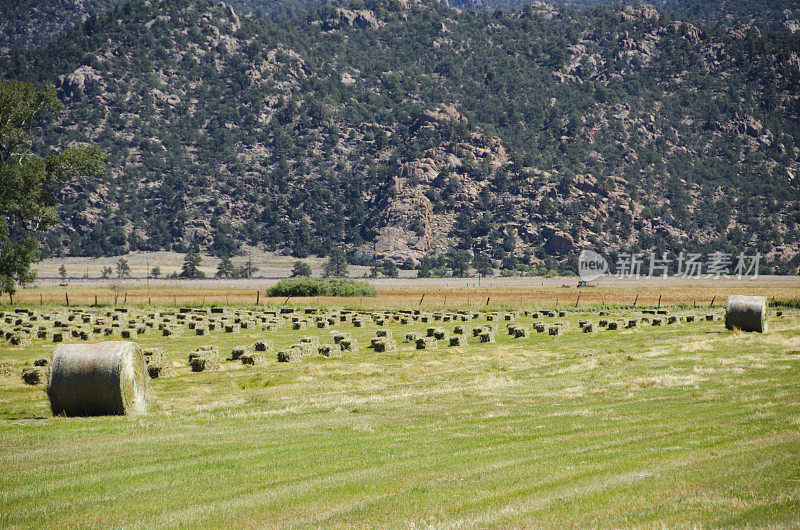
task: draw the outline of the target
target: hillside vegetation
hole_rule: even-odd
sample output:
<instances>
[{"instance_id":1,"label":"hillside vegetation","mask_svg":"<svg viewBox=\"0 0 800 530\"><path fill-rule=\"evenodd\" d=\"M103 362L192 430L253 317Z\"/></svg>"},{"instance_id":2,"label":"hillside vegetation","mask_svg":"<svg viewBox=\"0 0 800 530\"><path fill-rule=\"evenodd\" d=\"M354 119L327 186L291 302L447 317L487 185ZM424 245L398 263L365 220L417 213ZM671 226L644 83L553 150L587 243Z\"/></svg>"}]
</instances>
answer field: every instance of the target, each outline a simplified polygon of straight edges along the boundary
<instances>
[{"instance_id":1,"label":"hillside vegetation","mask_svg":"<svg viewBox=\"0 0 800 530\"><path fill-rule=\"evenodd\" d=\"M114 7L123 4L125 0L0 0L0 55L4 46L30 47L44 45L67 32L74 24L85 21L88 17L101 14ZM734 26L738 24L748 24L767 29L787 28L793 31L800 31L800 6L796 1L788 2L781 0L651 0L652 4L679 19L693 19L709 25ZM237 11L276 21L286 20L306 10L318 8L326 3L322 0L228 0L227 4L233 6ZM446 0L444 4L457 8L487 10L518 8L529 2L522 0ZM636 4L641 2L627 0L616 2L605 0L563 0L556 3L575 8L585 8L597 5Z\"/></svg>"},{"instance_id":2,"label":"hillside vegetation","mask_svg":"<svg viewBox=\"0 0 800 530\"><path fill-rule=\"evenodd\" d=\"M108 150L109 171L103 178L72 183L62 192L62 226L45 241L48 255L108 255L133 250L184 249L192 240L216 255L235 254L242 244L304 256L325 254L343 243L358 264L388 257L400 263L418 263L426 256L458 252L491 257L506 268L565 260L579 248L763 252L778 271L797 271L800 228L800 190L795 179L800 161L800 36L788 32L704 27L678 21L650 7L599 7L584 11L535 3L513 11L460 11L437 3L391 0L322 7L279 24L237 13L233 7L204 2L134 2L91 18L45 48L9 51L0 67L6 77L56 83L67 105L56 126L40 130L45 143L95 142Z\"/></svg>"}]
</instances>

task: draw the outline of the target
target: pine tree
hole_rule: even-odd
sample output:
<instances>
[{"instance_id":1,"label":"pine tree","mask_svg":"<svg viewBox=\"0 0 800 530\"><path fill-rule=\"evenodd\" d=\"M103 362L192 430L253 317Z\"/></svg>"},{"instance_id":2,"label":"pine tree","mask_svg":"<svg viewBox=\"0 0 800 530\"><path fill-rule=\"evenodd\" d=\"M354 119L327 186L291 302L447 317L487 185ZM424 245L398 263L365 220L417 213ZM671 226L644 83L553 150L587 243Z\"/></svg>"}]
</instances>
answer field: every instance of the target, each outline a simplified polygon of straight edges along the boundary
<instances>
[{"instance_id":1,"label":"pine tree","mask_svg":"<svg viewBox=\"0 0 800 530\"><path fill-rule=\"evenodd\" d=\"M205 277L205 274L199 270L199 267L202 262L202 258L199 252L199 248L197 244L193 243L188 250L187 254L185 256L180 277L191 279Z\"/></svg>"},{"instance_id":2,"label":"pine tree","mask_svg":"<svg viewBox=\"0 0 800 530\"><path fill-rule=\"evenodd\" d=\"M477 273L483 276L490 276L494 274L493 267L493 263L491 259L486 255L482 253L476 253L474 257L472 262L472 266L476 269Z\"/></svg>"},{"instance_id":3,"label":"pine tree","mask_svg":"<svg viewBox=\"0 0 800 530\"><path fill-rule=\"evenodd\" d=\"M302 261L299 260L294 263L293 269L292 267L291 277L307 277L311 276L312 272L311 266Z\"/></svg>"},{"instance_id":4,"label":"pine tree","mask_svg":"<svg viewBox=\"0 0 800 530\"><path fill-rule=\"evenodd\" d=\"M116 264L117 276L120 278L124 278L130 275L130 267L127 260L121 257Z\"/></svg>"},{"instance_id":5,"label":"pine tree","mask_svg":"<svg viewBox=\"0 0 800 530\"><path fill-rule=\"evenodd\" d=\"M396 278L399 276L399 272L397 266L392 260L387 259L382 262L381 266L380 271L383 275L389 278Z\"/></svg>"},{"instance_id":6,"label":"pine tree","mask_svg":"<svg viewBox=\"0 0 800 530\"><path fill-rule=\"evenodd\" d=\"M216 277L219 278L229 278L233 276L235 271L234 267L231 261L227 256L223 256L220 261L217 268Z\"/></svg>"},{"instance_id":7,"label":"pine tree","mask_svg":"<svg viewBox=\"0 0 800 530\"><path fill-rule=\"evenodd\" d=\"M348 270L346 258L344 251L339 248L334 248L329 254L329 258L325 264L324 269L324 277L346 277L348 273Z\"/></svg>"},{"instance_id":8,"label":"pine tree","mask_svg":"<svg viewBox=\"0 0 800 530\"><path fill-rule=\"evenodd\" d=\"M452 250L449 255L447 263L455 277L462 277L467 276L470 262L470 253L465 250Z\"/></svg>"}]
</instances>

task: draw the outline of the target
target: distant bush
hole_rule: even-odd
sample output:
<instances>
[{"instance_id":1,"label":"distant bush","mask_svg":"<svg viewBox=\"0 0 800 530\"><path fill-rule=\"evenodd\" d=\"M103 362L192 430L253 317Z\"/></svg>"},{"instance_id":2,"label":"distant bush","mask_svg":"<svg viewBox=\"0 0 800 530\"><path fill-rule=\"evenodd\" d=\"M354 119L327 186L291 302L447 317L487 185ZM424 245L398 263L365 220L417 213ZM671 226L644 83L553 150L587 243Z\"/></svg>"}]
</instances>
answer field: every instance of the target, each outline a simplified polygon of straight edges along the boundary
<instances>
[{"instance_id":1,"label":"distant bush","mask_svg":"<svg viewBox=\"0 0 800 530\"><path fill-rule=\"evenodd\" d=\"M792 309L800 309L800 299L789 299L785 300L773 300L769 302L769 307L774 307Z\"/></svg>"},{"instance_id":2,"label":"distant bush","mask_svg":"<svg viewBox=\"0 0 800 530\"><path fill-rule=\"evenodd\" d=\"M282 280L268 290L268 295L275 297L283 296L294 297L328 296L345 297L354 297L361 296L374 297L378 294L373 286L365 282L347 279L324 279L301 277L303 278L291 278Z\"/></svg>"}]
</instances>

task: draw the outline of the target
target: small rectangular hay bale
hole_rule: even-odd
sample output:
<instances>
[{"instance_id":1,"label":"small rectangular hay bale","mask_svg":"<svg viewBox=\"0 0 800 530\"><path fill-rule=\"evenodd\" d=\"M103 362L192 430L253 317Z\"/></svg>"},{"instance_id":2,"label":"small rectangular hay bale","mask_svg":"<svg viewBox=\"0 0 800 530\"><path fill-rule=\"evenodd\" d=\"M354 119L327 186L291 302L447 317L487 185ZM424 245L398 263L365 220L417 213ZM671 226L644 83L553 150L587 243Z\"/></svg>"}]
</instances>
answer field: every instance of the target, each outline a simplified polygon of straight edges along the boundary
<instances>
[{"instance_id":1,"label":"small rectangular hay bale","mask_svg":"<svg viewBox=\"0 0 800 530\"><path fill-rule=\"evenodd\" d=\"M479 341L479 342L484 343L495 343L495 336L494 332L486 331L478 335Z\"/></svg>"},{"instance_id":2,"label":"small rectangular hay bale","mask_svg":"<svg viewBox=\"0 0 800 530\"><path fill-rule=\"evenodd\" d=\"M372 345L376 353L377 352L393 352L397 349L395 341L390 339L382 338L375 338Z\"/></svg>"},{"instance_id":3,"label":"small rectangular hay bale","mask_svg":"<svg viewBox=\"0 0 800 530\"><path fill-rule=\"evenodd\" d=\"M265 360L264 354L262 351L247 352L241 355L240 360L243 365L258 365L263 364Z\"/></svg>"},{"instance_id":4,"label":"small rectangular hay bale","mask_svg":"<svg viewBox=\"0 0 800 530\"><path fill-rule=\"evenodd\" d=\"M251 350L257 352L270 352L274 350L274 346L272 340L256 340L251 346Z\"/></svg>"},{"instance_id":5,"label":"small rectangular hay bale","mask_svg":"<svg viewBox=\"0 0 800 530\"><path fill-rule=\"evenodd\" d=\"M299 350L292 348L287 348L289 349L278 351L277 354L277 362L300 362L301 358L301 353Z\"/></svg>"},{"instance_id":6,"label":"small rectangular hay bale","mask_svg":"<svg viewBox=\"0 0 800 530\"><path fill-rule=\"evenodd\" d=\"M337 343L332 345L322 345L318 346L317 350L318 354L327 357L332 358L341 356L341 348Z\"/></svg>"},{"instance_id":7,"label":"small rectangular hay bale","mask_svg":"<svg viewBox=\"0 0 800 530\"><path fill-rule=\"evenodd\" d=\"M455 335L449 338L449 347L463 347L467 346L467 337L464 335Z\"/></svg>"},{"instance_id":8,"label":"small rectangular hay bale","mask_svg":"<svg viewBox=\"0 0 800 530\"><path fill-rule=\"evenodd\" d=\"M416 349L433 349L437 347L438 343L434 337L419 337L415 342Z\"/></svg>"},{"instance_id":9,"label":"small rectangular hay bale","mask_svg":"<svg viewBox=\"0 0 800 530\"><path fill-rule=\"evenodd\" d=\"M348 337L339 341L339 345L342 351L350 351L354 352L358 351L358 343L357 339L352 338Z\"/></svg>"},{"instance_id":10,"label":"small rectangular hay bale","mask_svg":"<svg viewBox=\"0 0 800 530\"><path fill-rule=\"evenodd\" d=\"M216 346L206 345L199 347L189 354L189 364L193 372L211 371L220 370L219 351Z\"/></svg>"}]
</instances>

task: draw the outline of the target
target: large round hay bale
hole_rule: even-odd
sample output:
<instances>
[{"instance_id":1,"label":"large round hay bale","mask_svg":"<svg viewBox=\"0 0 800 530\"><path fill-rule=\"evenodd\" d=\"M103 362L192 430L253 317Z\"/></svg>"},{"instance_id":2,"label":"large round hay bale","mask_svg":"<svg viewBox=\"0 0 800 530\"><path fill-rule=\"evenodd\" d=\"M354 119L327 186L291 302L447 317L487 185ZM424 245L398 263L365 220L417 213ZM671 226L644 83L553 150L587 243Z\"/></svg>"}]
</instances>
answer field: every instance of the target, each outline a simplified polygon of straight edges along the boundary
<instances>
[{"instance_id":1,"label":"large round hay bale","mask_svg":"<svg viewBox=\"0 0 800 530\"><path fill-rule=\"evenodd\" d=\"M727 329L731 329L736 328L743 331L750 332L765 332L767 328L766 317L767 309L765 297L755 296L733 295L728 297L725 319L725 325Z\"/></svg>"},{"instance_id":2,"label":"large round hay bale","mask_svg":"<svg viewBox=\"0 0 800 530\"><path fill-rule=\"evenodd\" d=\"M148 377L142 351L134 342L112 341L94 344L70 344L57 346L52 355L48 392L53 415L82 416L132 414L142 414L147 412L148 400Z\"/></svg>"}]
</instances>

